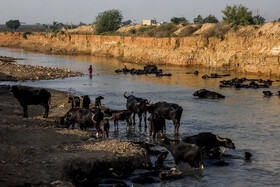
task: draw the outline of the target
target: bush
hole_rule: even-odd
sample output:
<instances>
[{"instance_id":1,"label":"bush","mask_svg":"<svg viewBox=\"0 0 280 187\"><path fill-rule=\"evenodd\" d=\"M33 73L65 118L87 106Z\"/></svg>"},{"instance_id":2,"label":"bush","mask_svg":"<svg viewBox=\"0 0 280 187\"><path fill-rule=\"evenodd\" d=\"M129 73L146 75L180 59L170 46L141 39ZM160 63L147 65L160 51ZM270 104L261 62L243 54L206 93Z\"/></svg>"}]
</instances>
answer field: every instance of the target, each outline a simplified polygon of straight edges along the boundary
<instances>
[{"instance_id":1,"label":"bush","mask_svg":"<svg viewBox=\"0 0 280 187\"><path fill-rule=\"evenodd\" d=\"M59 32L59 30L55 30L54 33L55 38L56 37L58 32Z\"/></svg>"},{"instance_id":2,"label":"bush","mask_svg":"<svg viewBox=\"0 0 280 187\"><path fill-rule=\"evenodd\" d=\"M24 32L22 35L24 39L27 39L27 34L31 34L31 32Z\"/></svg>"},{"instance_id":3,"label":"bush","mask_svg":"<svg viewBox=\"0 0 280 187\"><path fill-rule=\"evenodd\" d=\"M159 37L157 38L164 37L170 37L170 36L173 32L177 30L176 25L172 23L168 23L170 24L163 24L157 27L155 26L151 29L148 30L143 33L143 36L154 37Z\"/></svg>"},{"instance_id":4,"label":"bush","mask_svg":"<svg viewBox=\"0 0 280 187\"><path fill-rule=\"evenodd\" d=\"M136 29L133 28L129 30L129 33L132 34L136 34Z\"/></svg>"},{"instance_id":5,"label":"bush","mask_svg":"<svg viewBox=\"0 0 280 187\"><path fill-rule=\"evenodd\" d=\"M61 31L60 29L59 34L65 34L65 33L62 29Z\"/></svg>"},{"instance_id":6,"label":"bush","mask_svg":"<svg viewBox=\"0 0 280 187\"><path fill-rule=\"evenodd\" d=\"M235 23L233 26L233 30L235 33L238 29L238 27Z\"/></svg>"}]
</instances>

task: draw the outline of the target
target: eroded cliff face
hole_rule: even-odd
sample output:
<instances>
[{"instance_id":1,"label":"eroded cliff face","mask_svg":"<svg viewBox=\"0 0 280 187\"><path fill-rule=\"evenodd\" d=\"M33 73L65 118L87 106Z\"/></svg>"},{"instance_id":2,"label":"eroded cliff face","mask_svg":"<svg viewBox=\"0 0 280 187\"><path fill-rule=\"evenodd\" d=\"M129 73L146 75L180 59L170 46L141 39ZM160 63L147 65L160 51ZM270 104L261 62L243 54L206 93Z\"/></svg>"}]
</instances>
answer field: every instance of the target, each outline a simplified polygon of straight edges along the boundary
<instances>
[{"instance_id":1,"label":"eroded cliff face","mask_svg":"<svg viewBox=\"0 0 280 187\"><path fill-rule=\"evenodd\" d=\"M52 34L45 35L38 33L34 35L27 35L27 39L24 39L20 33L16 33L0 34L0 46L5 47L16 47L39 52L59 54L86 54L98 56L105 56L116 57L124 61L133 63L150 64L168 64L188 66L196 65L221 69L234 70L241 72L280 76L280 22L275 23L268 23L258 28L251 26L240 27L238 31L229 31L221 38L212 37L207 39L201 35L190 37L158 38L129 37L113 36L83 35L57 35L56 37Z\"/></svg>"}]
</instances>

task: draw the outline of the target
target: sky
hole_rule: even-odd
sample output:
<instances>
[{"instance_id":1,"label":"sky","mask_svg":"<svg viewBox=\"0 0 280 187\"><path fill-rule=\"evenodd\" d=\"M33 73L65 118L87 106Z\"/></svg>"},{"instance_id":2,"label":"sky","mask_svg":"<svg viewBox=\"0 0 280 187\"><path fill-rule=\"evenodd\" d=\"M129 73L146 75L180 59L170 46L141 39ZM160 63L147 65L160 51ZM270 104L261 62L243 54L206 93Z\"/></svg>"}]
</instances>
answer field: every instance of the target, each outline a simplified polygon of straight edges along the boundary
<instances>
[{"instance_id":1,"label":"sky","mask_svg":"<svg viewBox=\"0 0 280 187\"><path fill-rule=\"evenodd\" d=\"M280 0L0 0L0 25L10 20L16 20L30 24L38 23L45 24L49 24L54 21L61 22L65 24L78 24L81 22L88 24L94 23L97 14L107 10L116 9L121 10L123 17L123 21L131 19L130 20L135 23L140 23L144 19L155 19L159 22L170 22L171 17L184 17L192 23L194 18L199 14L205 17L212 13L215 16L221 21L223 15L221 11L228 5L232 6L241 4L253 12L253 16L258 14L265 18L267 22L280 18Z\"/></svg>"}]
</instances>

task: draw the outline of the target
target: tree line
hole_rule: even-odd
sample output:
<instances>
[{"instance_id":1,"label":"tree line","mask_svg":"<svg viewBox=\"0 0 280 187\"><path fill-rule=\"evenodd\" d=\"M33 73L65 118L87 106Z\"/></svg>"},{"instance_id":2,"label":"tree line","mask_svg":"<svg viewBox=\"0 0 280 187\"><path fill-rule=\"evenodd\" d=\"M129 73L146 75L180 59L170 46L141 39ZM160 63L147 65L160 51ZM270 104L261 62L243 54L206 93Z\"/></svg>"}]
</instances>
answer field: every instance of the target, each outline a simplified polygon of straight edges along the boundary
<instances>
[{"instance_id":1,"label":"tree line","mask_svg":"<svg viewBox=\"0 0 280 187\"><path fill-rule=\"evenodd\" d=\"M224 10L222 10L223 16L222 21L226 23L231 23L235 28L239 25L259 25L265 23L265 18L258 14L254 16L252 15L252 11L240 4L241 5L226 6ZM94 24L96 25L95 29L94 34L105 34L109 32L113 32L120 28L123 25L128 25L132 23L132 20L122 21L123 17L122 12L119 10L112 9L114 10L109 10L99 13L95 20ZM198 25L206 23L219 23L219 20L213 15L211 14L204 18L200 15L193 19L193 23ZM176 25L181 24L185 26L191 23L184 17L171 17L170 22ZM54 21L52 25L42 25L55 32L63 27L70 28L65 25ZM20 24L19 20L10 20L6 22L6 27L12 30L19 28ZM80 25L85 25L84 23L80 22ZM280 17L278 20L273 20L280 22Z\"/></svg>"}]
</instances>

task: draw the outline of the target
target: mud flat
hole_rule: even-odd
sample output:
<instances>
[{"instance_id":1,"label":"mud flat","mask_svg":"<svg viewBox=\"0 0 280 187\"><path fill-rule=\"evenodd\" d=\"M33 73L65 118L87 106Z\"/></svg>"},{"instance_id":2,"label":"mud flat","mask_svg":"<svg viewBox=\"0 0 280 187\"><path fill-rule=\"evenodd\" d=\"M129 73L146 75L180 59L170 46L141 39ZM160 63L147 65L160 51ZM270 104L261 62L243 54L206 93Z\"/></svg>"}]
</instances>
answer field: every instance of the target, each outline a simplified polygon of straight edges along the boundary
<instances>
[{"instance_id":1,"label":"mud flat","mask_svg":"<svg viewBox=\"0 0 280 187\"><path fill-rule=\"evenodd\" d=\"M114 139L104 140L93 138L92 133L80 130L68 130L61 127L58 123L58 119L66 113L71 107L69 103L67 103L68 93L60 91L48 89L52 94L50 111L48 120L43 118L44 108L39 105L32 105L28 106L28 118L23 118L23 113L22 108L19 103L10 92L10 86L3 84L0 88L0 171L0 186L68 186L74 186L78 182L86 184L97 184L100 177L113 175L120 176L126 175L149 160L146 150L135 144ZM32 80L36 78L43 79L59 78L71 76L78 76L82 74L64 70L41 67L35 67L15 64L11 62L1 61L0 72L8 79L0 79L3 80ZM20 68L21 71L14 71L14 68ZM36 73L39 68L41 70ZM12 71L12 74L7 74Z\"/></svg>"},{"instance_id":2,"label":"mud flat","mask_svg":"<svg viewBox=\"0 0 280 187\"><path fill-rule=\"evenodd\" d=\"M22 60L18 58L0 56L0 81L16 81L37 80L43 80L50 79L65 78L78 76L82 76L83 74L84 73L70 71L69 69L50 68L48 67L41 66L21 65L16 63L15 60Z\"/></svg>"}]
</instances>

